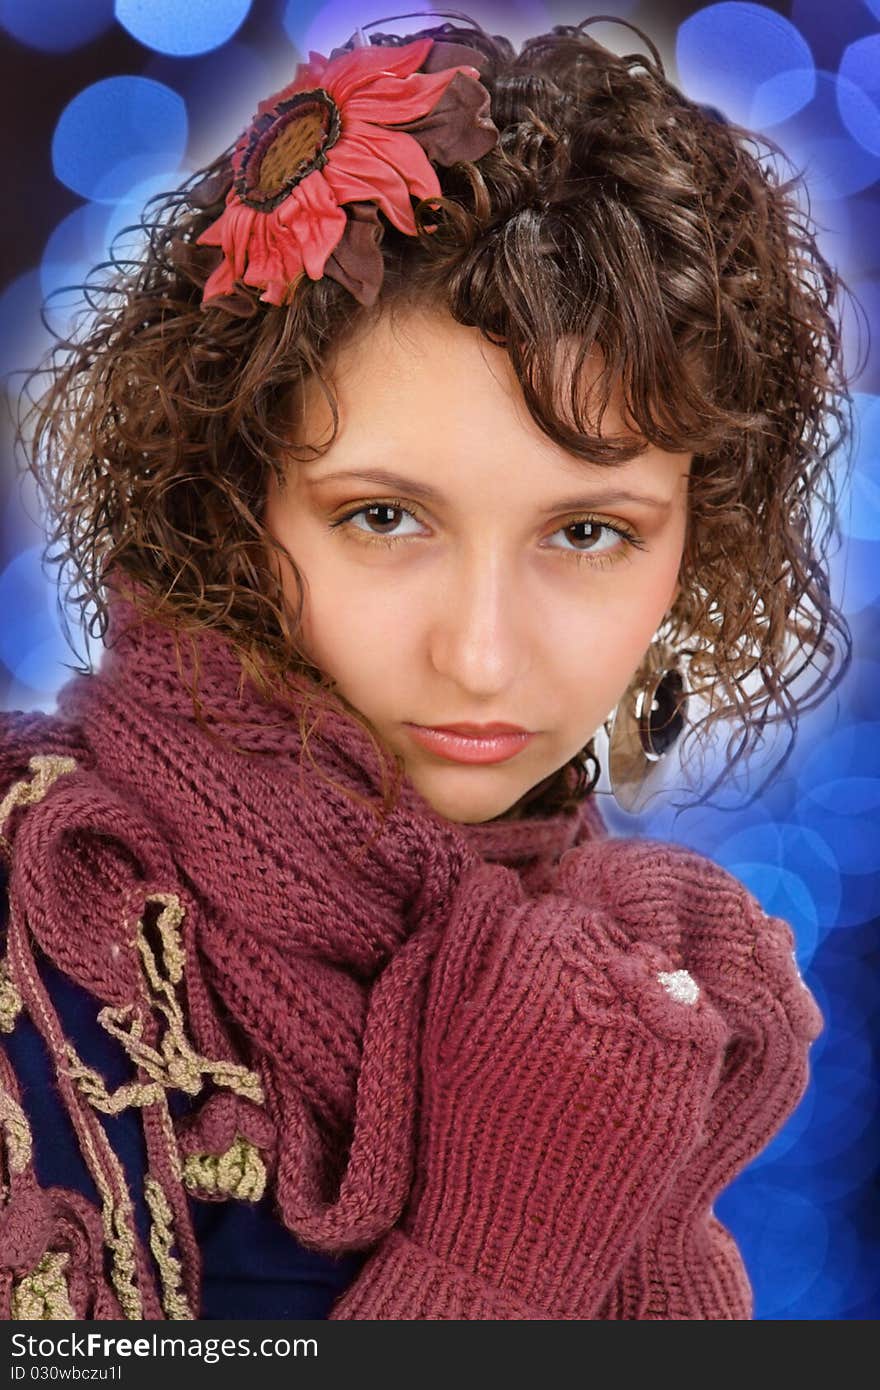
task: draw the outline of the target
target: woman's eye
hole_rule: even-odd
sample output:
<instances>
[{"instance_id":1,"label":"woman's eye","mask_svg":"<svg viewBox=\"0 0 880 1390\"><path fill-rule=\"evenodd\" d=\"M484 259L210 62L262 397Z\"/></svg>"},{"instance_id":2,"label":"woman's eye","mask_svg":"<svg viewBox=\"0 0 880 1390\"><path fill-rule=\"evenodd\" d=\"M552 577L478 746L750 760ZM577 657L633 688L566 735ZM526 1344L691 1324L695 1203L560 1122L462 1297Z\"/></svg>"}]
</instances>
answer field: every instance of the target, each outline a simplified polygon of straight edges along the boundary
<instances>
[{"instance_id":1,"label":"woman's eye","mask_svg":"<svg viewBox=\"0 0 880 1390\"><path fill-rule=\"evenodd\" d=\"M591 555L603 555L610 551L626 549L628 545L638 545L638 539L628 530L596 519L587 518L566 525L553 534L565 536L575 543L570 547L576 554ZM567 545L559 547L554 548L568 549ZM605 542L601 541L605 532Z\"/></svg>"},{"instance_id":2,"label":"woman's eye","mask_svg":"<svg viewBox=\"0 0 880 1390\"><path fill-rule=\"evenodd\" d=\"M387 503L373 503L365 506L341 519L354 524L357 529L377 537L418 534L417 521L413 514L400 505ZM400 517L408 517L416 526L416 530L404 531L399 530L399 521ZM369 524L359 525L355 519L365 516Z\"/></svg>"}]
</instances>

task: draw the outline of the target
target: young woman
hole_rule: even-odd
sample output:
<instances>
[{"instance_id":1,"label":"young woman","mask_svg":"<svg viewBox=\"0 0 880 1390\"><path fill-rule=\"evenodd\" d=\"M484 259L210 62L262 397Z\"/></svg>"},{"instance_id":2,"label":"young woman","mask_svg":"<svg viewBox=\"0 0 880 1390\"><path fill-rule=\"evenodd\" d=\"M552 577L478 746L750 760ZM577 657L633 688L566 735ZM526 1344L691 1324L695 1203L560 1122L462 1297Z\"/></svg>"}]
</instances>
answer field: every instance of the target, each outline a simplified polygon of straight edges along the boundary
<instances>
[{"instance_id":1,"label":"young woman","mask_svg":"<svg viewBox=\"0 0 880 1390\"><path fill-rule=\"evenodd\" d=\"M63 344L27 436L72 601L94 606L105 648L97 671L74 674L52 715L11 712L0 719L0 837L9 909L2 991L0 1289L4 1317L187 1318L750 1319L749 1272L711 1204L799 1104L822 1018L794 963L792 932L712 860L673 844L609 836L597 809L595 735L612 708L612 766L626 782L673 743L731 726L729 768L835 684L833 635L847 632L828 595L821 517L833 521L832 455L846 436L847 389L834 314L840 289L794 196L756 157L747 134L670 86L657 53L619 57L592 41L584 24L512 46L460 21L401 37L366 29L266 99L236 147L162 205L142 263L123 265L77 344Z\"/></svg>"}]
</instances>

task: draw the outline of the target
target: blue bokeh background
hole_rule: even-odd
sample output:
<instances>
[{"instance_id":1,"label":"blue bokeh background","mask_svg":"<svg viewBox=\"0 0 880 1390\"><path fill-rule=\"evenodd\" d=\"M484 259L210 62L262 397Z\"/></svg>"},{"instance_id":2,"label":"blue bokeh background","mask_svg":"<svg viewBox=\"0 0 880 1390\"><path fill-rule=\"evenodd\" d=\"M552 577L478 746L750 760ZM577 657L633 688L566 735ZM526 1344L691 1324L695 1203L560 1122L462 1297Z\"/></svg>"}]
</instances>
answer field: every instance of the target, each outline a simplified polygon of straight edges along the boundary
<instances>
[{"instance_id":1,"label":"blue bokeh background","mask_svg":"<svg viewBox=\"0 0 880 1390\"><path fill-rule=\"evenodd\" d=\"M798 1111L769 1147L722 1195L715 1209L739 1241L755 1289L757 1319L874 1319L880 1310L878 935L880 899L880 716L873 699L880 677L880 362L875 341L880 298L880 0L793 0L775 4L602 1L596 11L630 18L655 39L670 77L692 96L778 142L806 178L822 250L857 296L871 333L851 310L844 322L847 358L865 360L857 385L854 467L843 501L844 543L833 560L833 587L854 631L855 659L846 680L822 707L801 719L797 746L781 777L746 808L732 800L675 815L666 788L637 816L621 811L600 782L606 816L616 830L686 841L723 864L796 931L798 963L826 1018L826 1029L813 1048L811 1086ZM369 7L360 0L76 0L0 0L7 218L0 236L6 277L0 284L0 365L10 401L21 386L14 370L34 363L50 340L39 314L45 296L81 279L119 229L136 218L149 194L175 185L240 134L259 99L288 81L295 63L310 47L325 51L392 6ZM0 706L48 710L73 658L63 639L53 588L41 569L41 526L34 497L17 478L8 423L0 457ZM485 25L518 40L557 23L579 22L591 10L570 0L472 0L467 10ZM640 47L632 32L605 20L590 31L619 52ZM60 326L73 300L56 294L49 316Z\"/></svg>"}]
</instances>

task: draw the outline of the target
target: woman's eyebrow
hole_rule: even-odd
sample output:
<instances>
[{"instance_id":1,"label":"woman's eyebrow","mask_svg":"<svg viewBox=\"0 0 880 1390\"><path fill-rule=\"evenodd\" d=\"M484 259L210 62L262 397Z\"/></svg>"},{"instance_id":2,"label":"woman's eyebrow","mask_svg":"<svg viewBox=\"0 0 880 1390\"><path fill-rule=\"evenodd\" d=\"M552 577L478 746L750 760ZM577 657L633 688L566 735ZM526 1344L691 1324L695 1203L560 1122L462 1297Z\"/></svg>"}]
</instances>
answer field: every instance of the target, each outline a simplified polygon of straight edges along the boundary
<instances>
[{"instance_id":1,"label":"woman's eyebrow","mask_svg":"<svg viewBox=\"0 0 880 1390\"><path fill-rule=\"evenodd\" d=\"M405 492L424 501L436 504L445 500L441 491L429 484L405 477L388 470L358 470L341 471L308 478L310 484L317 485L338 480L349 479L370 482L401 492ZM668 511L672 504L671 500L620 489L604 492L597 492L588 495L582 494L561 499L547 508L548 512L584 509L604 505L612 505L622 502L641 504Z\"/></svg>"}]
</instances>

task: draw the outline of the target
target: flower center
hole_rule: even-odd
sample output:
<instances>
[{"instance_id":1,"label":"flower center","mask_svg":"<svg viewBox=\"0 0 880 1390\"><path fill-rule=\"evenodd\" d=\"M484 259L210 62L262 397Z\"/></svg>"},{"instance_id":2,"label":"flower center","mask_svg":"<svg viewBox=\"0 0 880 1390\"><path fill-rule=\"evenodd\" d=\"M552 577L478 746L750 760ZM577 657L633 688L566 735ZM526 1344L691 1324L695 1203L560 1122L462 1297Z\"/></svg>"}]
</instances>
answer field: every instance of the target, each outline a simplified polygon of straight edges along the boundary
<instances>
[{"instance_id":1,"label":"flower center","mask_svg":"<svg viewBox=\"0 0 880 1390\"><path fill-rule=\"evenodd\" d=\"M235 182L236 192L242 203L261 211L270 211L284 201L294 187L308 175L326 164L329 151L339 138L340 128L339 111L331 97L322 89L295 94L264 113L254 122Z\"/></svg>"}]
</instances>

